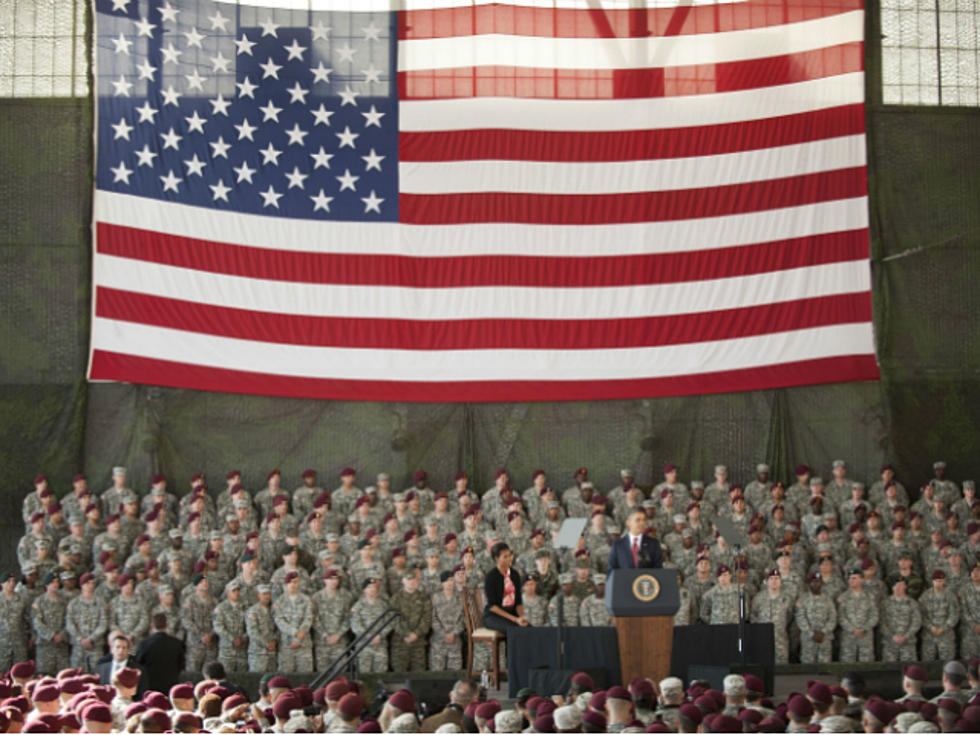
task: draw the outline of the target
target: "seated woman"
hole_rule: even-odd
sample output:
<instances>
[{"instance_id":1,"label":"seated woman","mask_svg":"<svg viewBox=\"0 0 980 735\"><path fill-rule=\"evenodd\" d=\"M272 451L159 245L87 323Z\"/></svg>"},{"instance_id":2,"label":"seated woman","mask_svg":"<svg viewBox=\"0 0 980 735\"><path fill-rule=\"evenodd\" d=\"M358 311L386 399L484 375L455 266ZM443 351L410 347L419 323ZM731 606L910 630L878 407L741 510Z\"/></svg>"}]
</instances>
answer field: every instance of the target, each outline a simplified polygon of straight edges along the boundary
<instances>
[{"instance_id":1,"label":"seated woman","mask_svg":"<svg viewBox=\"0 0 980 735\"><path fill-rule=\"evenodd\" d=\"M510 626L528 626L528 621L524 614L521 589L522 583L520 575L512 566L514 554L506 543L499 542L491 548L491 554L496 566L486 574L484 586L485 590L486 605L483 615L483 625L488 628L505 633Z\"/></svg>"}]
</instances>

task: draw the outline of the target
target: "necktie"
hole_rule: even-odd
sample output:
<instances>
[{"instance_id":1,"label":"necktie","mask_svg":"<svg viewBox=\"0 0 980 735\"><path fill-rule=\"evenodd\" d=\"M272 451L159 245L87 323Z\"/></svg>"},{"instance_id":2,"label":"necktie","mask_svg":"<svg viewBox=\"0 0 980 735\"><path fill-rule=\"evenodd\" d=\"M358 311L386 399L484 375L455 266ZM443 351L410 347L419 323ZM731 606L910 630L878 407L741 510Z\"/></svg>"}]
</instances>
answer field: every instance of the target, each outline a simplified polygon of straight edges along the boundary
<instances>
[{"instance_id":1,"label":"necktie","mask_svg":"<svg viewBox=\"0 0 980 735\"><path fill-rule=\"evenodd\" d=\"M638 556L639 538L634 537L632 545L632 552L633 564L634 568L638 568Z\"/></svg>"}]
</instances>

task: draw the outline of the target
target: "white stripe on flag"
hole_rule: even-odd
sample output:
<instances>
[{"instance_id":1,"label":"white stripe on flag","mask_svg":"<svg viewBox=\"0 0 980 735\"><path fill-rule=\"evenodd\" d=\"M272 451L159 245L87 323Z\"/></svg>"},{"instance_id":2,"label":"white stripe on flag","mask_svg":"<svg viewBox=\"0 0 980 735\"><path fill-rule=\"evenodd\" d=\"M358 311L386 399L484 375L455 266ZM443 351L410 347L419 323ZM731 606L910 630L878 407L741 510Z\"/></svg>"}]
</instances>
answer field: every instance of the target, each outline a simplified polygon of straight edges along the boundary
<instances>
[{"instance_id":1,"label":"white stripe on flag","mask_svg":"<svg viewBox=\"0 0 980 735\"><path fill-rule=\"evenodd\" d=\"M400 225L393 223L328 222L270 217L207 209L104 191L95 191L95 221L165 233L176 236L278 250L300 252L349 253L435 257L505 255L585 257L686 252L710 248L733 247L865 228L869 225L867 196L751 213L710 218L618 225L566 226L542 226L505 223L431 226Z\"/></svg>"},{"instance_id":2,"label":"white stripe on flag","mask_svg":"<svg viewBox=\"0 0 980 735\"><path fill-rule=\"evenodd\" d=\"M726 154L685 158L610 162L577 162L573 163L497 160L476 160L441 162L400 162L399 167L400 188L403 193L434 194L493 192L561 194L603 194L684 189L730 185L788 177L866 165L864 135L854 135L793 145Z\"/></svg>"},{"instance_id":3,"label":"white stripe on flag","mask_svg":"<svg viewBox=\"0 0 980 735\"><path fill-rule=\"evenodd\" d=\"M169 361L184 355L190 357L195 365L242 370L257 370L274 375L359 380L455 381L562 380L609 380L672 376L777 365L783 362L872 353L873 337L870 323L829 326L734 339L659 347L600 350L447 350L441 351L339 348L260 343L98 318L93 323L92 348ZM261 365L256 366L256 356L261 354Z\"/></svg>"},{"instance_id":4,"label":"white stripe on flag","mask_svg":"<svg viewBox=\"0 0 980 735\"><path fill-rule=\"evenodd\" d=\"M711 94L644 99L579 100L482 97L404 101L399 102L399 127L401 131L416 132L480 129L499 129L557 131L584 131L647 130L724 124L804 113L844 105L864 103L864 72L844 74L785 85Z\"/></svg>"},{"instance_id":5,"label":"white stripe on flag","mask_svg":"<svg viewBox=\"0 0 980 735\"><path fill-rule=\"evenodd\" d=\"M95 256L96 285L210 305L285 314L357 318L449 320L503 318L516 319L620 319L650 316L666 316L732 309L839 294L863 292L870 290L870 271L866 260L848 261L728 278L652 285L582 288L513 287L417 288L394 286L295 283L226 275L106 255Z\"/></svg>"},{"instance_id":6,"label":"white stripe on flag","mask_svg":"<svg viewBox=\"0 0 980 735\"><path fill-rule=\"evenodd\" d=\"M498 65L550 69L643 69L670 66L717 64L811 51L832 45L863 41L864 11L851 11L812 20L735 31L635 38L561 38L495 34L398 41L398 71L434 70Z\"/></svg>"}]
</instances>

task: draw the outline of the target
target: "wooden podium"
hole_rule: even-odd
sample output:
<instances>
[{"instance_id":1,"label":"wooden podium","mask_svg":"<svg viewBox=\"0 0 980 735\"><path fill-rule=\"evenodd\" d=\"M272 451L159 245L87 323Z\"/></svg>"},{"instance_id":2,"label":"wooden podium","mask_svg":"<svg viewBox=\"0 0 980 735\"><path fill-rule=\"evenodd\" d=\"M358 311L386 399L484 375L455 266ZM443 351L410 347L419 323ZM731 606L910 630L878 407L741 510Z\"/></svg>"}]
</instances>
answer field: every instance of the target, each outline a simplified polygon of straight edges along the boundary
<instances>
[{"instance_id":1,"label":"wooden podium","mask_svg":"<svg viewBox=\"0 0 980 735\"><path fill-rule=\"evenodd\" d=\"M618 569L611 572L606 587L605 604L617 630L620 665L623 687L636 677L644 677L658 681L670 675L673 632L673 617L679 607L678 579L676 569Z\"/></svg>"}]
</instances>

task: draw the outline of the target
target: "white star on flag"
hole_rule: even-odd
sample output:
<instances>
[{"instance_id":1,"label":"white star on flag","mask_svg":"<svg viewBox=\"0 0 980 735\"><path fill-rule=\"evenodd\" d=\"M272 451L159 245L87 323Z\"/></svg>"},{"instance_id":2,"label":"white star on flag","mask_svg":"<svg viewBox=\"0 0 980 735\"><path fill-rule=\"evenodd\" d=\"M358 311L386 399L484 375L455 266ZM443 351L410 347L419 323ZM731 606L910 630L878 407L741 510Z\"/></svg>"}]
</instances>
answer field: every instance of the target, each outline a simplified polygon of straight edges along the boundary
<instances>
[{"instance_id":1,"label":"white star on flag","mask_svg":"<svg viewBox=\"0 0 980 735\"><path fill-rule=\"evenodd\" d=\"M325 153L323 146L320 146L318 152L309 154L314 161L314 170L322 166L323 167L329 169L330 167L330 161L334 156L334 154Z\"/></svg>"},{"instance_id":2,"label":"white star on flag","mask_svg":"<svg viewBox=\"0 0 980 735\"><path fill-rule=\"evenodd\" d=\"M251 42L243 31L241 39L234 41L237 48L236 54L239 55L243 54L252 55L252 48L256 45L256 42Z\"/></svg>"},{"instance_id":3,"label":"white star on flag","mask_svg":"<svg viewBox=\"0 0 980 735\"><path fill-rule=\"evenodd\" d=\"M237 124L233 126L239 131L239 140L246 139L254 141L253 134L258 128L250 124L247 118L244 118L241 124Z\"/></svg>"},{"instance_id":4,"label":"white star on flag","mask_svg":"<svg viewBox=\"0 0 980 735\"><path fill-rule=\"evenodd\" d=\"M373 168L379 171L383 171L380 164L386 157L377 154L374 148L371 148L368 156L360 156L365 161L366 165L365 171L369 171Z\"/></svg>"},{"instance_id":5,"label":"white star on flag","mask_svg":"<svg viewBox=\"0 0 980 735\"><path fill-rule=\"evenodd\" d=\"M161 90L160 93L164 100L163 105L171 105L178 106L178 100L182 95L174 89L173 85L171 83L166 90Z\"/></svg>"},{"instance_id":6,"label":"white star on flag","mask_svg":"<svg viewBox=\"0 0 980 735\"><path fill-rule=\"evenodd\" d=\"M326 109L322 102L317 110L310 110L310 113L315 117L314 126L321 124L326 126L330 126L330 117L335 113Z\"/></svg>"},{"instance_id":7,"label":"white star on flag","mask_svg":"<svg viewBox=\"0 0 980 735\"><path fill-rule=\"evenodd\" d=\"M262 36L270 35L277 38L277 31L281 26L275 23L271 18L268 18L264 21L262 21L258 24L263 28Z\"/></svg>"},{"instance_id":8,"label":"white star on flag","mask_svg":"<svg viewBox=\"0 0 980 735\"><path fill-rule=\"evenodd\" d=\"M167 133L161 133L160 136L163 140L163 149L172 148L178 151L178 144L181 139L182 141L182 136L176 134L172 125Z\"/></svg>"},{"instance_id":9,"label":"white star on flag","mask_svg":"<svg viewBox=\"0 0 980 735\"><path fill-rule=\"evenodd\" d=\"M188 125L188 132L195 132L204 133L204 126L206 122L206 119L199 116L197 110L194 110L192 116L184 118Z\"/></svg>"},{"instance_id":10,"label":"white star on flag","mask_svg":"<svg viewBox=\"0 0 980 735\"><path fill-rule=\"evenodd\" d=\"M365 128L373 126L382 127L381 122L381 118L385 116L386 113L377 111L375 105L372 105L369 112L363 112L359 113L365 118Z\"/></svg>"},{"instance_id":11,"label":"white star on flag","mask_svg":"<svg viewBox=\"0 0 980 735\"><path fill-rule=\"evenodd\" d=\"M220 199L228 203L227 193L232 189L224 184L222 179L218 179L217 185L208 185L212 192L213 201Z\"/></svg>"},{"instance_id":12,"label":"white star on flag","mask_svg":"<svg viewBox=\"0 0 980 735\"><path fill-rule=\"evenodd\" d=\"M222 94L220 92L217 98L209 101L212 106L212 116L220 114L226 117L228 116L227 109L230 106L231 102L224 99Z\"/></svg>"},{"instance_id":13,"label":"white star on flag","mask_svg":"<svg viewBox=\"0 0 980 735\"><path fill-rule=\"evenodd\" d=\"M308 48L299 45L297 40L294 38L289 46L283 46L284 50L288 53L287 61L295 59L302 61L303 59L303 54Z\"/></svg>"},{"instance_id":14,"label":"white star on flag","mask_svg":"<svg viewBox=\"0 0 980 735\"><path fill-rule=\"evenodd\" d=\"M207 164L199 159L196 152L190 160L183 160L188 169L187 175L191 176L193 175L202 176L203 169Z\"/></svg>"},{"instance_id":15,"label":"white star on flag","mask_svg":"<svg viewBox=\"0 0 980 735\"><path fill-rule=\"evenodd\" d=\"M339 93L342 99L341 106L349 104L356 106L356 98L359 94L359 93L351 89L350 85L347 85L344 90L340 91Z\"/></svg>"},{"instance_id":16,"label":"white star on flag","mask_svg":"<svg viewBox=\"0 0 980 735\"><path fill-rule=\"evenodd\" d=\"M122 96L129 97L133 84L126 81L126 80L124 75L120 75L119 79L111 82L114 88L114 96Z\"/></svg>"},{"instance_id":17,"label":"white star on flag","mask_svg":"<svg viewBox=\"0 0 980 735\"><path fill-rule=\"evenodd\" d=\"M143 148L134 152L138 159L137 167L144 166L144 165L152 168L153 164L153 160L158 154L150 150L147 144L144 143Z\"/></svg>"},{"instance_id":18,"label":"white star on flag","mask_svg":"<svg viewBox=\"0 0 980 735\"><path fill-rule=\"evenodd\" d=\"M134 172L127 168L124 162L120 162L118 166L110 169L114 176L113 183L122 182L127 185L129 184L129 176Z\"/></svg>"},{"instance_id":19,"label":"white star on flag","mask_svg":"<svg viewBox=\"0 0 980 735\"><path fill-rule=\"evenodd\" d=\"M163 191L172 191L179 194L179 184L181 183L181 179L175 176L172 169L171 169L166 176L159 176L163 186Z\"/></svg>"},{"instance_id":20,"label":"white star on flag","mask_svg":"<svg viewBox=\"0 0 980 735\"><path fill-rule=\"evenodd\" d=\"M353 133L348 126L345 126L344 132L335 133L339 140L339 149L349 145L352 149L356 148L354 141L361 134L357 133Z\"/></svg>"},{"instance_id":21,"label":"white star on flag","mask_svg":"<svg viewBox=\"0 0 980 735\"><path fill-rule=\"evenodd\" d=\"M133 42L126 39L121 32L117 39L112 39L112 42L115 46L114 52L117 54L121 53L125 55L129 55L129 47L133 45Z\"/></svg>"},{"instance_id":22,"label":"white star on flag","mask_svg":"<svg viewBox=\"0 0 980 735\"><path fill-rule=\"evenodd\" d=\"M277 209L279 208L278 201L283 195L283 194L276 192L271 184L265 192L259 192L263 199L263 207L273 206Z\"/></svg>"},{"instance_id":23,"label":"white star on flag","mask_svg":"<svg viewBox=\"0 0 980 735\"><path fill-rule=\"evenodd\" d=\"M314 76L314 84L320 82L329 83L329 76L333 69L324 66L322 61L320 61L315 69L310 69Z\"/></svg>"},{"instance_id":24,"label":"white star on flag","mask_svg":"<svg viewBox=\"0 0 980 735\"><path fill-rule=\"evenodd\" d=\"M278 71L282 69L282 65L278 65L274 63L271 57L269 57L266 63L258 65L264 70L263 79L270 77L278 80Z\"/></svg>"},{"instance_id":25,"label":"white star on flag","mask_svg":"<svg viewBox=\"0 0 980 735\"><path fill-rule=\"evenodd\" d=\"M315 212L322 208L325 212L330 212L329 205L332 200L333 202L333 197L326 196L323 189L321 188L316 196L310 196L310 199L314 202L313 211Z\"/></svg>"},{"instance_id":26,"label":"white star on flag","mask_svg":"<svg viewBox=\"0 0 980 735\"><path fill-rule=\"evenodd\" d=\"M257 169L250 168L247 163L243 161L240 167L231 169L238 175L237 184L246 181L251 184L253 174L257 172Z\"/></svg>"},{"instance_id":27,"label":"white star on flag","mask_svg":"<svg viewBox=\"0 0 980 735\"><path fill-rule=\"evenodd\" d=\"M278 165L278 159L282 152L281 150L275 148L270 141L266 149L260 149L259 152L263 157L263 165L271 164L274 165Z\"/></svg>"},{"instance_id":28,"label":"white star on flag","mask_svg":"<svg viewBox=\"0 0 980 735\"><path fill-rule=\"evenodd\" d=\"M352 175L348 169L345 169L344 175L335 177L340 183L340 192L349 189L356 192L355 182L361 177Z\"/></svg>"},{"instance_id":29,"label":"white star on flag","mask_svg":"<svg viewBox=\"0 0 980 735\"><path fill-rule=\"evenodd\" d=\"M304 190L304 180L309 176L300 172L298 166L295 166L292 173L286 173L285 175L289 182L288 189L296 187Z\"/></svg>"},{"instance_id":30,"label":"white star on flag","mask_svg":"<svg viewBox=\"0 0 980 735\"><path fill-rule=\"evenodd\" d=\"M158 113L158 110L150 105L148 100L145 100L143 105L138 107L134 108L139 118L138 123L144 123L155 124L155 117Z\"/></svg>"},{"instance_id":31,"label":"white star on flag","mask_svg":"<svg viewBox=\"0 0 980 735\"><path fill-rule=\"evenodd\" d=\"M223 136L219 136L216 142L208 142L212 149L212 158L228 158L227 151L231 148L230 144L224 142Z\"/></svg>"},{"instance_id":32,"label":"white star on flag","mask_svg":"<svg viewBox=\"0 0 980 735\"><path fill-rule=\"evenodd\" d=\"M120 118L119 122L111 125L115 133L114 139L118 139L122 138L128 141L130 139L129 135L131 131L135 129L132 125L131 127L124 118Z\"/></svg>"},{"instance_id":33,"label":"white star on flag","mask_svg":"<svg viewBox=\"0 0 980 735\"><path fill-rule=\"evenodd\" d=\"M265 106L258 107L259 110L263 112L263 122L271 120L278 123L279 122L278 115L284 109L274 105L270 98Z\"/></svg>"},{"instance_id":34,"label":"white star on flag","mask_svg":"<svg viewBox=\"0 0 980 735\"><path fill-rule=\"evenodd\" d=\"M365 204L365 208L364 212L374 211L381 214L380 205L385 199L376 196L375 191L371 190L369 197L362 197L361 199Z\"/></svg>"}]
</instances>

